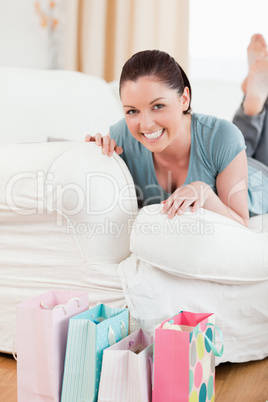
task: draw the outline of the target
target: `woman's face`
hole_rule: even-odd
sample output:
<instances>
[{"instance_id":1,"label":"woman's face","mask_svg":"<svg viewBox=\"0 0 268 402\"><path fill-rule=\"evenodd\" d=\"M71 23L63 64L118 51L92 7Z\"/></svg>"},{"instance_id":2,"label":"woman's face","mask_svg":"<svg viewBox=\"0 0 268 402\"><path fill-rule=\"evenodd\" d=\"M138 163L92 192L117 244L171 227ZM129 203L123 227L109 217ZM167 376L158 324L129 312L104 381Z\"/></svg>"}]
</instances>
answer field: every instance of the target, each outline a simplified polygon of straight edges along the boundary
<instances>
[{"instance_id":1,"label":"woman's face","mask_svg":"<svg viewBox=\"0 0 268 402\"><path fill-rule=\"evenodd\" d=\"M160 81L154 76L145 76L139 78L136 82L130 81L126 81L121 89L121 99L125 115L127 125L132 135L147 148L153 152L161 152L170 145L177 138L184 132L184 123L186 115L182 112L187 110L189 105L189 91L186 87L181 97L176 90L171 89L164 83Z\"/></svg>"}]
</instances>

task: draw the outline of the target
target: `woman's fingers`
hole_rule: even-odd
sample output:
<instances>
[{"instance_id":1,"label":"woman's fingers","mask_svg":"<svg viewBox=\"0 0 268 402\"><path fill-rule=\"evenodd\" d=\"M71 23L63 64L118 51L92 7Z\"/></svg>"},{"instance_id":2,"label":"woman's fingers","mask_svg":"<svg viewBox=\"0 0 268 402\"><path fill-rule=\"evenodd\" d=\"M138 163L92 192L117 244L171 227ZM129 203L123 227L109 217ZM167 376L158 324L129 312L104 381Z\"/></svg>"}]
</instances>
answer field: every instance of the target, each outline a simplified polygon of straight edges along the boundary
<instances>
[{"instance_id":1,"label":"woman's fingers","mask_svg":"<svg viewBox=\"0 0 268 402\"><path fill-rule=\"evenodd\" d=\"M87 134L85 138L85 142L95 142L98 144L96 145L101 145L101 139L102 137L100 133L98 133L94 136L93 136L89 134Z\"/></svg>"},{"instance_id":2,"label":"woman's fingers","mask_svg":"<svg viewBox=\"0 0 268 402\"><path fill-rule=\"evenodd\" d=\"M174 191L170 197L166 200L165 201L162 205L162 212L164 213L168 213L174 202L177 198L179 193L179 189L178 189Z\"/></svg>"},{"instance_id":3,"label":"woman's fingers","mask_svg":"<svg viewBox=\"0 0 268 402\"><path fill-rule=\"evenodd\" d=\"M92 141L92 137L94 142L95 140L95 138L88 134L87 134L85 138L85 142L89 142Z\"/></svg>"},{"instance_id":4,"label":"woman's fingers","mask_svg":"<svg viewBox=\"0 0 268 402\"><path fill-rule=\"evenodd\" d=\"M111 140L110 137L106 136L102 137L102 153L106 155L109 155L110 149L110 144Z\"/></svg>"},{"instance_id":5,"label":"woman's fingers","mask_svg":"<svg viewBox=\"0 0 268 402\"><path fill-rule=\"evenodd\" d=\"M193 206L192 212L196 211L200 206L199 195L197 191L193 191L194 189L189 185L183 188L178 188L162 205L162 213L166 213L171 220L176 214L179 215L183 214L190 206Z\"/></svg>"},{"instance_id":6,"label":"woman's fingers","mask_svg":"<svg viewBox=\"0 0 268 402\"><path fill-rule=\"evenodd\" d=\"M99 133L98 132L95 136L87 135L86 134L85 141L87 142L91 142L95 141L96 145L98 146L102 146L102 152L103 154L111 157L114 151L119 155L123 152L123 148L117 145L114 139L111 139L109 134L103 136Z\"/></svg>"},{"instance_id":7,"label":"woman's fingers","mask_svg":"<svg viewBox=\"0 0 268 402\"><path fill-rule=\"evenodd\" d=\"M193 203L191 212L194 213L201 207L200 202L200 200L197 200Z\"/></svg>"},{"instance_id":8,"label":"woman's fingers","mask_svg":"<svg viewBox=\"0 0 268 402\"><path fill-rule=\"evenodd\" d=\"M119 146L116 146L115 148L115 152L119 155L123 153L123 148Z\"/></svg>"},{"instance_id":9,"label":"woman's fingers","mask_svg":"<svg viewBox=\"0 0 268 402\"><path fill-rule=\"evenodd\" d=\"M184 200L177 213L184 213L189 207L194 205L194 204L198 202L198 206L200 203L197 193L196 195L187 195Z\"/></svg>"},{"instance_id":10,"label":"woman's fingers","mask_svg":"<svg viewBox=\"0 0 268 402\"><path fill-rule=\"evenodd\" d=\"M116 147L116 143L114 139L110 139L109 148L109 154L107 155L111 156Z\"/></svg>"},{"instance_id":11,"label":"woman's fingers","mask_svg":"<svg viewBox=\"0 0 268 402\"><path fill-rule=\"evenodd\" d=\"M102 141L104 137L101 137L103 136L99 133L98 132L95 136L95 141L97 146L101 146L102 145Z\"/></svg>"},{"instance_id":12,"label":"woman's fingers","mask_svg":"<svg viewBox=\"0 0 268 402\"><path fill-rule=\"evenodd\" d=\"M172 205L168 211L168 217L172 219L177 213L179 215L184 213L191 204L188 200L183 197L178 197L180 198L175 199Z\"/></svg>"}]
</instances>

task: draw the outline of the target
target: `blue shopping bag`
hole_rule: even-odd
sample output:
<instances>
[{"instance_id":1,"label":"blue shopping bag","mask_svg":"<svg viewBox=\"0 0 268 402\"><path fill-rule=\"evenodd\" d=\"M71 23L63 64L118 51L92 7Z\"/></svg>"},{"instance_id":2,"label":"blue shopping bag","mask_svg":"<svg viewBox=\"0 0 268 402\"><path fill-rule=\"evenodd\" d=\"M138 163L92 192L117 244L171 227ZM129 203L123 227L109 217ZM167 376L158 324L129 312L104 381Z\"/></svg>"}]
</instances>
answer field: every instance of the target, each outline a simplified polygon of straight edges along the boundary
<instances>
[{"instance_id":1,"label":"blue shopping bag","mask_svg":"<svg viewBox=\"0 0 268 402\"><path fill-rule=\"evenodd\" d=\"M119 341L128 335L128 330L129 312L127 308L111 308L103 304L100 304L89 310L70 319L69 324L65 360L61 402L90 402L97 401L98 395L103 353L104 349Z\"/></svg>"}]
</instances>

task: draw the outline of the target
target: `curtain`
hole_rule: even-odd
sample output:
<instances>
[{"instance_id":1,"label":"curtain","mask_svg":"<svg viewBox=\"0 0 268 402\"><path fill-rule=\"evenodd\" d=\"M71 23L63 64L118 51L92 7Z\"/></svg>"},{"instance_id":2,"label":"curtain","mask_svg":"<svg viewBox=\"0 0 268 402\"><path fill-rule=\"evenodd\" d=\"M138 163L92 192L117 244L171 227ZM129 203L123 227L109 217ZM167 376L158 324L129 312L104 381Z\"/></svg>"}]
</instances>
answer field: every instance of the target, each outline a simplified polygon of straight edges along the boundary
<instances>
[{"instance_id":1,"label":"curtain","mask_svg":"<svg viewBox=\"0 0 268 402\"><path fill-rule=\"evenodd\" d=\"M66 14L65 55L65 68L79 71L102 78L109 82L119 78L122 66L129 57L138 51L148 49L158 49L166 51L173 56L187 73L188 65L189 20L189 0L68 0Z\"/></svg>"}]
</instances>

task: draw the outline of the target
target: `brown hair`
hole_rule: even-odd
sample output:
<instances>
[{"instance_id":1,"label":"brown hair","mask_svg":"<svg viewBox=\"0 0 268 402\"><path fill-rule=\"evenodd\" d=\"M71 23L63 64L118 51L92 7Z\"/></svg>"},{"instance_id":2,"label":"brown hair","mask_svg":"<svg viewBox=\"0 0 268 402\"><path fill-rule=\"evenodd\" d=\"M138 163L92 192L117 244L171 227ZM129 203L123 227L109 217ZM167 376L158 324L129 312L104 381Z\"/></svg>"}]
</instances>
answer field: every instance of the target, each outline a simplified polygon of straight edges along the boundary
<instances>
[{"instance_id":1,"label":"brown hair","mask_svg":"<svg viewBox=\"0 0 268 402\"><path fill-rule=\"evenodd\" d=\"M126 81L137 81L139 77L148 76L156 76L159 80L168 85L170 89L175 89L181 97L185 87L189 87L190 100L188 109L182 113L186 113L185 114L191 111L191 96L192 98L191 86L188 78L184 71L175 60L175 59L165 52L158 50L146 50L134 54L124 65L121 73L119 85L119 93L121 97L121 89Z\"/></svg>"}]
</instances>

